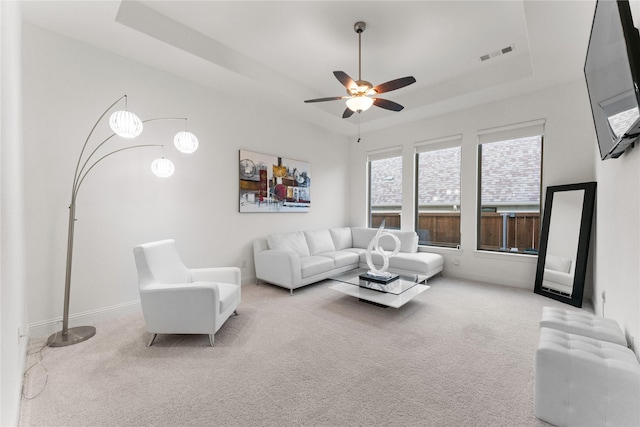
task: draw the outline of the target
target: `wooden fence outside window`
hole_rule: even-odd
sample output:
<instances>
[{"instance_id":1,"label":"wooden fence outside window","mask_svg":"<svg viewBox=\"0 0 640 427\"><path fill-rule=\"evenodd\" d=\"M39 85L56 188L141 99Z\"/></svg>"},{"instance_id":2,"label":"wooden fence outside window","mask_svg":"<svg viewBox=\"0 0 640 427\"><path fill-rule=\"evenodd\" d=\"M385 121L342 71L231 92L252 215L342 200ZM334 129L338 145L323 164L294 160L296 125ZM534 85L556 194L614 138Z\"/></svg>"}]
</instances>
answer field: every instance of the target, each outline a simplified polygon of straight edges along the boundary
<instances>
[{"instance_id":1,"label":"wooden fence outside window","mask_svg":"<svg viewBox=\"0 0 640 427\"><path fill-rule=\"evenodd\" d=\"M535 252L539 249L540 229L540 212L521 212L505 213L483 212L481 216L481 240L479 249L483 250L506 251L516 248L520 252ZM418 216L418 232L420 244L450 247L455 247L460 244L460 212L429 213L422 212ZM400 229L400 212L373 212L371 227L378 227L385 220L385 229Z\"/></svg>"}]
</instances>

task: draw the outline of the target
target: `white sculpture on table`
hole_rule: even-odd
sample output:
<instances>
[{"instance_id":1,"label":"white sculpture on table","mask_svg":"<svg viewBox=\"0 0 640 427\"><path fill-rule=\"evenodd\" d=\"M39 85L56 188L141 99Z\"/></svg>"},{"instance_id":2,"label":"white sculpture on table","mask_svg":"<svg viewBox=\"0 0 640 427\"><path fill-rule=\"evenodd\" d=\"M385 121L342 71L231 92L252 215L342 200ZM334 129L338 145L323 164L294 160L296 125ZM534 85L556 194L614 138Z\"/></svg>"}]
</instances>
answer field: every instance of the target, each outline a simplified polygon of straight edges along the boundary
<instances>
[{"instance_id":1,"label":"white sculpture on table","mask_svg":"<svg viewBox=\"0 0 640 427\"><path fill-rule=\"evenodd\" d=\"M389 259L397 254L400 250L400 241L398 237L391 233L384 231L385 221L383 221L376 234L372 239L367 249L366 256L367 265L368 265L370 269L367 273L367 275L384 278L390 278L395 276L387 271L389 264ZM379 240L383 237L387 237L387 236L391 237L395 242L395 249L389 253L379 246ZM383 266L379 269L375 266L372 260L372 253L374 250L382 256L383 262Z\"/></svg>"}]
</instances>

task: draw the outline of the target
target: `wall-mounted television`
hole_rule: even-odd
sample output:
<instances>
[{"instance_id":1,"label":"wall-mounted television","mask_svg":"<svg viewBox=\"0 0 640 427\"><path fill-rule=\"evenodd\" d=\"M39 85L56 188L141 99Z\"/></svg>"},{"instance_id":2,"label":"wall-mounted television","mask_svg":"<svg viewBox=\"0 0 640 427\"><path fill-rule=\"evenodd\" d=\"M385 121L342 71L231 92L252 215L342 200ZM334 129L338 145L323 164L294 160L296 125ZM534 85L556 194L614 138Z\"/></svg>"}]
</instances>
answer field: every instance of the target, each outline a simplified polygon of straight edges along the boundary
<instances>
[{"instance_id":1,"label":"wall-mounted television","mask_svg":"<svg viewBox=\"0 0 640 427\"><path fill-rule=\"evenodd\" d=\"M640 116L639 112L640 100L639 78L640 64L640 36L633 23L630 6L628 0L597 0L585 62L584 71L598 143L602 160L619 157L640 137Z\"/></svg>"}]
</instances>

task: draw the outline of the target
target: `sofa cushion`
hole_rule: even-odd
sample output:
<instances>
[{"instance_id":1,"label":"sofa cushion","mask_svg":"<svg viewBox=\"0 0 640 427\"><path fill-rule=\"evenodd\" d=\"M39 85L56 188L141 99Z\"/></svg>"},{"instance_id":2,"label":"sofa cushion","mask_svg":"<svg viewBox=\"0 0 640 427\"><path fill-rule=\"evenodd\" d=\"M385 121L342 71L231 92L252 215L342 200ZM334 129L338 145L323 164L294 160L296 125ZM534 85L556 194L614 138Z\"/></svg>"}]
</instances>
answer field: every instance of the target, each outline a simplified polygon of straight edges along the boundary
<instances>
[{"instance_id":1,"label":"sofa cushion","mask_svg":"<svg viewBox=\"0 0 640 427\"><path fill-rule=\"evenodd\" d=\"M315 255L319 253L335 251L335 247L329 230L325 229L324 230L304 231L305 236L309 250L310 255Z\"/></svg>"},{"instance_id":2,"label":"sofa cushion","mask_svg":"<svg viewBox=\"0 0 640 427\"><path fill-rule=\"evenodd\" d=\"M354 267L358 265L360 258L356 252L345 250L341 251L326 252L318 255L326 257L333 259L336 268L341 268L346 266L353 265Z\"/></svg>"},{"instance_id":3,"label":"sofa cushion","mask_svg":"<svg viewBox=\"0 0 640 427\"><path fill-rule=\"evenodd\" d=\"M418 253L401 253L389 259L389 264L391 269L397 268L398 269L420 272L426 274L432 270L440 267L443 265L444 259L441 255L423 252Z\"/></svg>"},{"instance_id":4,"label":"sofa cushion","mask_svg":"<svg viewBox=\"0 0 640 427\"><path fill-rule=\"evenodd\" d=\"M415 271L416 273L428 275L432 270L440 268L443 264L444 260L441 255L423 252L417 253L404 253L400 252L396 256L389 258L389 269L393 271L394 269L401 270ZM381 255L374 251L372 254L372 261L377 268L381 268L383 265L383 260ZM361 262L366 263L366 253L361 255Z\"/></svg>"},{"instance_id":5,"label":"sofa cushion","mask_svg":"<svg viewBox=\"0 0 640 427\"><path fill-rule=\"evenodd\" d=\"M418 237L416 233L412 231L384 230L398 237L400 241L400 252L413 253L417 252ZM372 239L374 238L378 230L377 228L354 227L352 230L353 248L367 248ZM395 248L395 241L390 237L383 237L378 241L381 248L387 251L393 251Z\"/></svg>"},{"instance_id":6,"label":"sofa cushion","mask_svg":"<svg viewBox=\"0 0 640 427\"><path fill-rule=\"evenodd\" d=\"M309 256L310 254L306 239L302 231L298 231L298 232L282 233L273 234L269 235L267 240L270 249L275 250L293 251L297 253L301 256Z\"/></svg>"},{"instance_id":7,"label":"sofa cushion","mask_svg":"<svg viewBox=\"0 0 640 427\"><path fill-rule=\"evenodd\" d=\"M367 228L361 227L354 227L351 229L352 233L352 247L357 248L367 248L370 242L375 235L378 229Z\"/></svg>"},{"instance_id":8,"label":"sofa cushion","mask_svg":"<svg viewBox=\"0 0 640 427\"><path fill-rule=\"evenodd\" d=\"M321 256L309 256L300 258L301 272L301 277L304 278L320 274L333 269L335 265L333 259L327 257Z\"/></svg>"},{"instance_id":9,"label":"sofa cushion","mask_svg":"<svg viewBox=\"0 0 640 427\"><path fill-rule=\"evenodd\" d=\"M571 259L555 255L547 254L545 258L545 264L543 268L553 270L564 273L570 273L572 263Z\"/></svg>"},{"instance_id":10,"label":"sofa cushion","mask_svg":"<svg viewBox=\"0 0 640 427\"><path fill-rule=\"evenodd\" d=\"M398 237L401 243L400 251L406 253L417 253L418 238L417 233L413 231L406 231L390 230L390 232ZM392 239L386 237L385 241L389 242L389 248L384 247L385 250L394 250L395 244Z\"/></svg>"},{"instance_id":11,"label":"sofa cushion","mask_svg":"<svg viewBox=\"0 0 640 427\"><path fill-rule=\"evenodd\" d=\"M349 227L344 227L340 228L333 228L329 230L331 236L335 247L335 250L339 251L345 249L351 248L353 246L351 228Z\"/></svg>"}]
</instances>

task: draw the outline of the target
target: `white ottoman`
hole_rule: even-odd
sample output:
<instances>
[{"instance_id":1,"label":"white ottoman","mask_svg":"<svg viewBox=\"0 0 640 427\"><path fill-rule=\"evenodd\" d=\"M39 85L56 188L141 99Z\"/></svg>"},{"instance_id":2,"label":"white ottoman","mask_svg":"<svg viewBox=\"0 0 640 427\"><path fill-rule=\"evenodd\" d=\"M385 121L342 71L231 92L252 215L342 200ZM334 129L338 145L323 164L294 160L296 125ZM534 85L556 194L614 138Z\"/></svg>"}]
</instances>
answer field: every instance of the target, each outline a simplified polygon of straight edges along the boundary
<instances>
[{"instance_id":1,"label":"white ottoman","mask_svg":"<svg viewBox=\"0 0 640 427\"><path fill-rule=\"evenodd\" d=\"M592 426L640 426L640 364L631 350L623 346L548 328L541 328L539 346L535 356L535 415L542 420L560 427L569 426L581 427Z\"/></svg>"},{"instance_id":2,"label":"white ottoman","mask_svg":"<svg viewBox=\"0 0 640 427\"><path fill-rule=\"evenodd\" d=\"M540 322L540 327L546 327L551 328L565 332L593 338L618 344L626 347L627 343L623 333L618 324L615 320L599 317L591 314L567 310L551 307L543 307L542 318Z\"/></svg>"}]
</instances>

